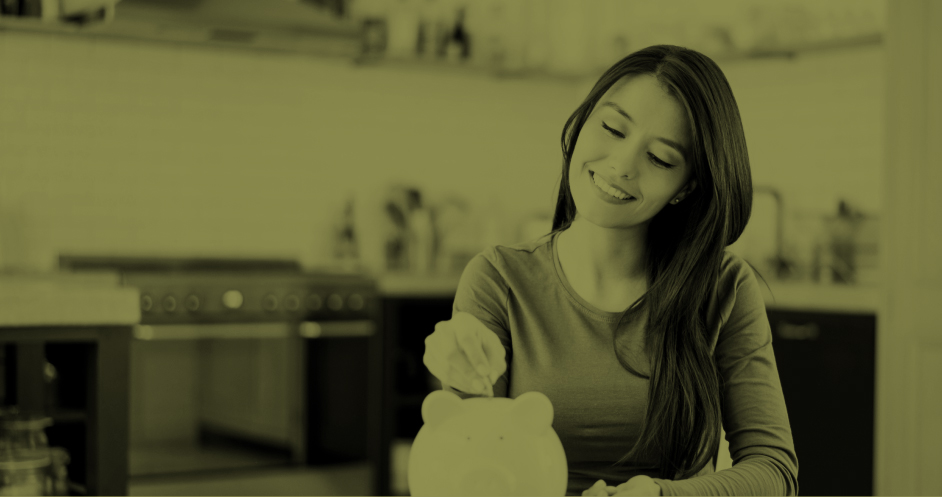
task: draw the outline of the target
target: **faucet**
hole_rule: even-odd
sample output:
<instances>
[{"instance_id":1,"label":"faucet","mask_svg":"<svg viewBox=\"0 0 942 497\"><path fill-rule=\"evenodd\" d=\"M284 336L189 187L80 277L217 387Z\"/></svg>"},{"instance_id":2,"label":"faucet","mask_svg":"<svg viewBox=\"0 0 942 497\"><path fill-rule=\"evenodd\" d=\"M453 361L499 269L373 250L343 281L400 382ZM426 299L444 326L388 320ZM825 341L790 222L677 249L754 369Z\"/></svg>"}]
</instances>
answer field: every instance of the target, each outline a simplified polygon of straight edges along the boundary
<instances>
[{"instance_id":1,"label":"faucet","mask_svg":"<svg viewBox=\"0 0 942 497\"><path fill-rule=\"evenodd\" d=\"M754 193L769 194L774 198L776 205L775 253L772 259L773 266L777 279L784 279L792 274L795 264L784 256L784 202L781 194L776 188L766 185L756 185L752 188Z\"/></svg>"}]
</instances>

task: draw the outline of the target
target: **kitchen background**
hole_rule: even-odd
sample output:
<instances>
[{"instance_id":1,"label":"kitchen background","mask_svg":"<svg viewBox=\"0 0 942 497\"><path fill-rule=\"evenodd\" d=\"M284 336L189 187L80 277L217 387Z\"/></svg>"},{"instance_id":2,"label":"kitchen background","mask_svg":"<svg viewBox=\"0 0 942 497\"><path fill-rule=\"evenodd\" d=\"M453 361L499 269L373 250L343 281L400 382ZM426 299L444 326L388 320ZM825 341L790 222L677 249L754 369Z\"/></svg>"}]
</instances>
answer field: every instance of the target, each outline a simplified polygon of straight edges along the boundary
<instances>
[{"instance_id":1,"label":"kitchen background","mask_svg":"<svg viewBox=\"0 0 942 497\"><path fill-rule=\"evenodd\" d=\"M168 19L163 30L120 31L121 18L156 19L158 9L208 13L226 2L123 0L80 27L23 7L41 2L5 2L0 31L0 263L8 274L51 274L59 269L61 255L297 260L305 270L364 271L385 281L390 295L431 284L438 299L470 257L490 245L516 243L548 232L560 173L562 126L604 68L633 50L659 42L686 45L715 57L734 90L744 124L756 192L753 220L733 250L757 266L770 283L823 286L877 289L881 283L878 247L885 192L886 6L882 0L777 1L671 2L463 1L458 0L230 2L228 9L256 13L286 7L316 12L324 26L349 28L356 36L319 42L313 36L235 47L217 39L186 42L183 28ZM187 480L180 491L170 484L132 482L131 493L267 493L294 477L286 474L258 476L261 487L233 486L231 478ZM302 482L312 492L366 494L370 487L334 485ZM392 486L403 494L402 456L408 448L394 444ZM317 475L346 482L364 478L347 466ZM284 28L271 23L258 31L272 33Z\"/></svg>"},{"instance_id":2,"label":"kitchen background","mask_svg":"<svg viewBox=\"0 0 942 497\"><path fill-rule=\"evenodd\" d=\"M522 223L535 215L550 216L560 169L559 137L563 124L600 72L595 68L567 68L575 77L496 77L486 71L448 71L437 67L355 66L347 60L278 53L27 33L2 31L2 131L4 166L0 172L0 216L4 221L4 260L48 270L60 252L300 257L308 266L329 263L333 253L330 232L346 201L358 192L378 196L390 182L416 186L434 202L459 197L496 226L490 237L467 236L479 245L519 241ZM877 42L842 49L719 62L736 93L745 126L755 184L775 186L784 197L788 219L836 214L841 198L873 216L881 209L883 47ZM642 3L621 4L626 17L659 18L664 25L685 17ZM879 28L876 2L853 2L861 10L860 29ZM604 13L618 3L598 2L581 16L586 26L613 18ZM620 58L601 41L583 49L602 66ZM566 2L551 12L576 31L581 10ZM653 32L624 44L627 51L679 36ZM805 228L791 227L789 234L805 233ZM871 27L863 14L874 16Z\"/></svg>"}]
</instances>

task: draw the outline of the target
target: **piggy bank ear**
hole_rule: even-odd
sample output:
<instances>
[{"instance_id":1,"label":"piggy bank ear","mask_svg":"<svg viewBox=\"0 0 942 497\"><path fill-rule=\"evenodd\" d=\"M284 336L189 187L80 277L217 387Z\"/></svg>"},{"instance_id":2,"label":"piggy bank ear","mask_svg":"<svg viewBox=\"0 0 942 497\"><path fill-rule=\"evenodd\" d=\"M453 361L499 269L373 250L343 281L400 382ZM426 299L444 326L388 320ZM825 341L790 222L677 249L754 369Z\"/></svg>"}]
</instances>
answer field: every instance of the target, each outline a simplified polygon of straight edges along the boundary
<instances>
[{"instance_id":1,"label":"piggy bank ear","mask_svg":"<svg viewBox=\"0 0 942 497\"><path fill-rule=\"evenodd\" d=\"M441 390L437 390L430 393L423 402L421 412L424 423L428 425L435 426L441 423L458 412L461 406L462 399L453 393Z\"/></svg>"},{"instance_id":2,"label":"piggy bank ear","mask_svg":"<svg viewBox=\"0 0 942 497\"><path fill-rule=\"evenodd\" d=\"M554 415L553 407L549 399L544 394L535 391L531 391L518 396L514 401L511 408L511 423L519 430L537 435L543 434L546 430L551 428Z\"/></svg>"}]
</instances>

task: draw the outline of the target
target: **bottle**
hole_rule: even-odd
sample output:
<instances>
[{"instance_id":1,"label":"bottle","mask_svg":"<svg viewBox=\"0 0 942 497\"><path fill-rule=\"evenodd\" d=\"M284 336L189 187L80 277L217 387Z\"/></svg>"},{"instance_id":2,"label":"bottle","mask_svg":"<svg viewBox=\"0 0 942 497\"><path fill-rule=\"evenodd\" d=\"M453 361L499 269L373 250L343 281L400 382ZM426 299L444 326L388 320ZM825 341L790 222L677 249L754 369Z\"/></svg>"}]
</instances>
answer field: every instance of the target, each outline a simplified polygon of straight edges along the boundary
<instances>
[{"instance_id":1,"label":"bottle","mask_svg":"<svg viewBox=\"0 0 942 497\"><path fill-rule=\"evenodd\" d=\"M333 257L343 270L355 270L359 259L357 251L357 242L356 238L354 213L355 207L355 198L349 198L345 204L342 217L336 223L334 227L334 238Z\"/></svg>"},{"instance_id":2,"label":"bottle","mask_svg":"<svg viewBox=\"0 0 942 497\"><path fill-rule=\"evenodd\" d=\"M359 267L368 274L379 275L387 270L386 241L389 230L387 218L385 193L381 187L374 187L361 185L356 189L353 210L353 231L355 235L356 251L358 258Z\"/></svg>"},{"instance_id":3,"label":"bottle","mask_svg":"<svg viewBox=\"0 0 942 497\"><path fill-rule=\"evenodd\" d=\"M424 207L420 207L411 212L410 223L410 254L412 258L410 265L413 271L417 274L426 275L432 273L434 261L434 227L430 210Z\"/></svg>"},{"instance_id":4,"label":"bottle","mask_svg":"<svg viewBox=\"0 0 942 497\"><path fill-rule=\"evenodd\" d=\"M453 29L449 34L446 42L447 46L445 50L445 56L451 61L463 61L469 59L470 55L470 48L468 35L464 27L464 20L465 14L464 9L459 9L456 14L456 21Z\"/></svg>"},{"instance_id":5,"label":"bottle","mask_svg":"<svg viewBox=\"0 0 942 497\"><path fill-rule=\"evenodd\" d=\"M420 20L418 12L414 1L400 0L389 11L387 22L388 31L386 49L387 54L392 58L403 60L408 60L414 58L418 44Z\"/></svg>"}]
</instances>

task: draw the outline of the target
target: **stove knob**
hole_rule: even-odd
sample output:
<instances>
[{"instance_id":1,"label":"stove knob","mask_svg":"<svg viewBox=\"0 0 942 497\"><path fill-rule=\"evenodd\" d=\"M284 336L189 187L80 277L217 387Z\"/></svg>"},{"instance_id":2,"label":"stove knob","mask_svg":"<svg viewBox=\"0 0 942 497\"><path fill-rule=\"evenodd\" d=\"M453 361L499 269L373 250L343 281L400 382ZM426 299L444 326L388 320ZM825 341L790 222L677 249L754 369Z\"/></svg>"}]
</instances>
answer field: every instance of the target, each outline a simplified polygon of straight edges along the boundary
<instances>
[{"instance_id":1,"label":"stove knob","mask_svg":"<svg viewBox=\"0 0 942 497\"><path fill-rule=\"evenodd\" d=\"M151 311L153 307L153 298L149 295L145 294L141 296L141 307L142 311L147 312Z\"/></svg>"},{"instance_id":2,"label":"stove knob","mask_svg":"<svg viewBox=\"0 0 942 497\"><path fill-rule=\"evenodd\" d=\"M188 311L194 312L198 310L200 306L200 301L198 296L190 294L185 301L185 306Z\"/></svg>"},{"instance_id":3,"label":"stove knob","mask_svg":"<svg viewBox=\"0 0 942 497\"><path fill-rule=\"evenodd\" d=\"M244 298L241 292L237 290L230 290L225 292L222 296L222 300L223 304L226 308L235 310L240 308L243 304Z\"/></svg>"},{"instance_id":4,"label":"stove knob","mask_svg":"<svg viewBox=\"0 0 942 497\"><path fill-rule=\"evenodd\" d=\"M317 338L321 336L322 332L322 328L318 323L309 321L301 324L299 331L300 336L304 338Z\"/></svg>"},{"instance_id":5,"label":"stove knob","mask_svg":"<svg viewBox=\"0 0 942 497\"><path fill-rule=\"evenodd\" d=\"M323 305L323 300L320 295L316 294L312 294L307 298L307 303L308 309L315 311L320 310Z\"/></svg>"},{"instance_id":6,"label":"stove knob","mask_svg":"<svg viewBox=\"0 0 942 497\"><path fill-rule=\"evenodd\" d=\"M356 293L352 293L349 297L347 301L348 307L354 311L358 311L362 309L364 305L364 300L362 296Z\"/></svg>"},{"instance_id":7,"label":"stove knob","mask_svg":"<svg viewBox=\"0 0 942 497\"><path fill-rule=\"evenodd\" d=\"M284 304L285 309L289 311L297 311L300 306L300 301L298 297L294 295L289 295L285 297Z\"/></svg>"},{"instance_id":8,"label":"stove knob","mask_svg":"<svg viewBox=\"0 0 942 497\"><path fill-rule=\"evenodd\" d=\"M168 312L174 312L177 304L175 298L171 295L169 295L164 298L163 303L163 308Z\"/></svg>"},{"instance_id":9,"label":"stove knob","mask_svg":"<svg viewBox=\"0 0 942 497\"><path fill-rule=\"evenodd\" d=\"M331 294L328 298L327 304L328 308L334 311L340 311L343 307L343 299L340 295L335 293L336 294Z\"/></svg>"},{"instance_id":10,"label":"stove knob","mask_svg":"<svg viewBox=\"0 0 942 497\"><path fill-rule=\"evenodd\" d=\"M267 311L275 311L278 306L278 301L276 296L272 294L268 294L263 298L263 302L262 304L263 308Z\"/></svg>"}]
</instances>

